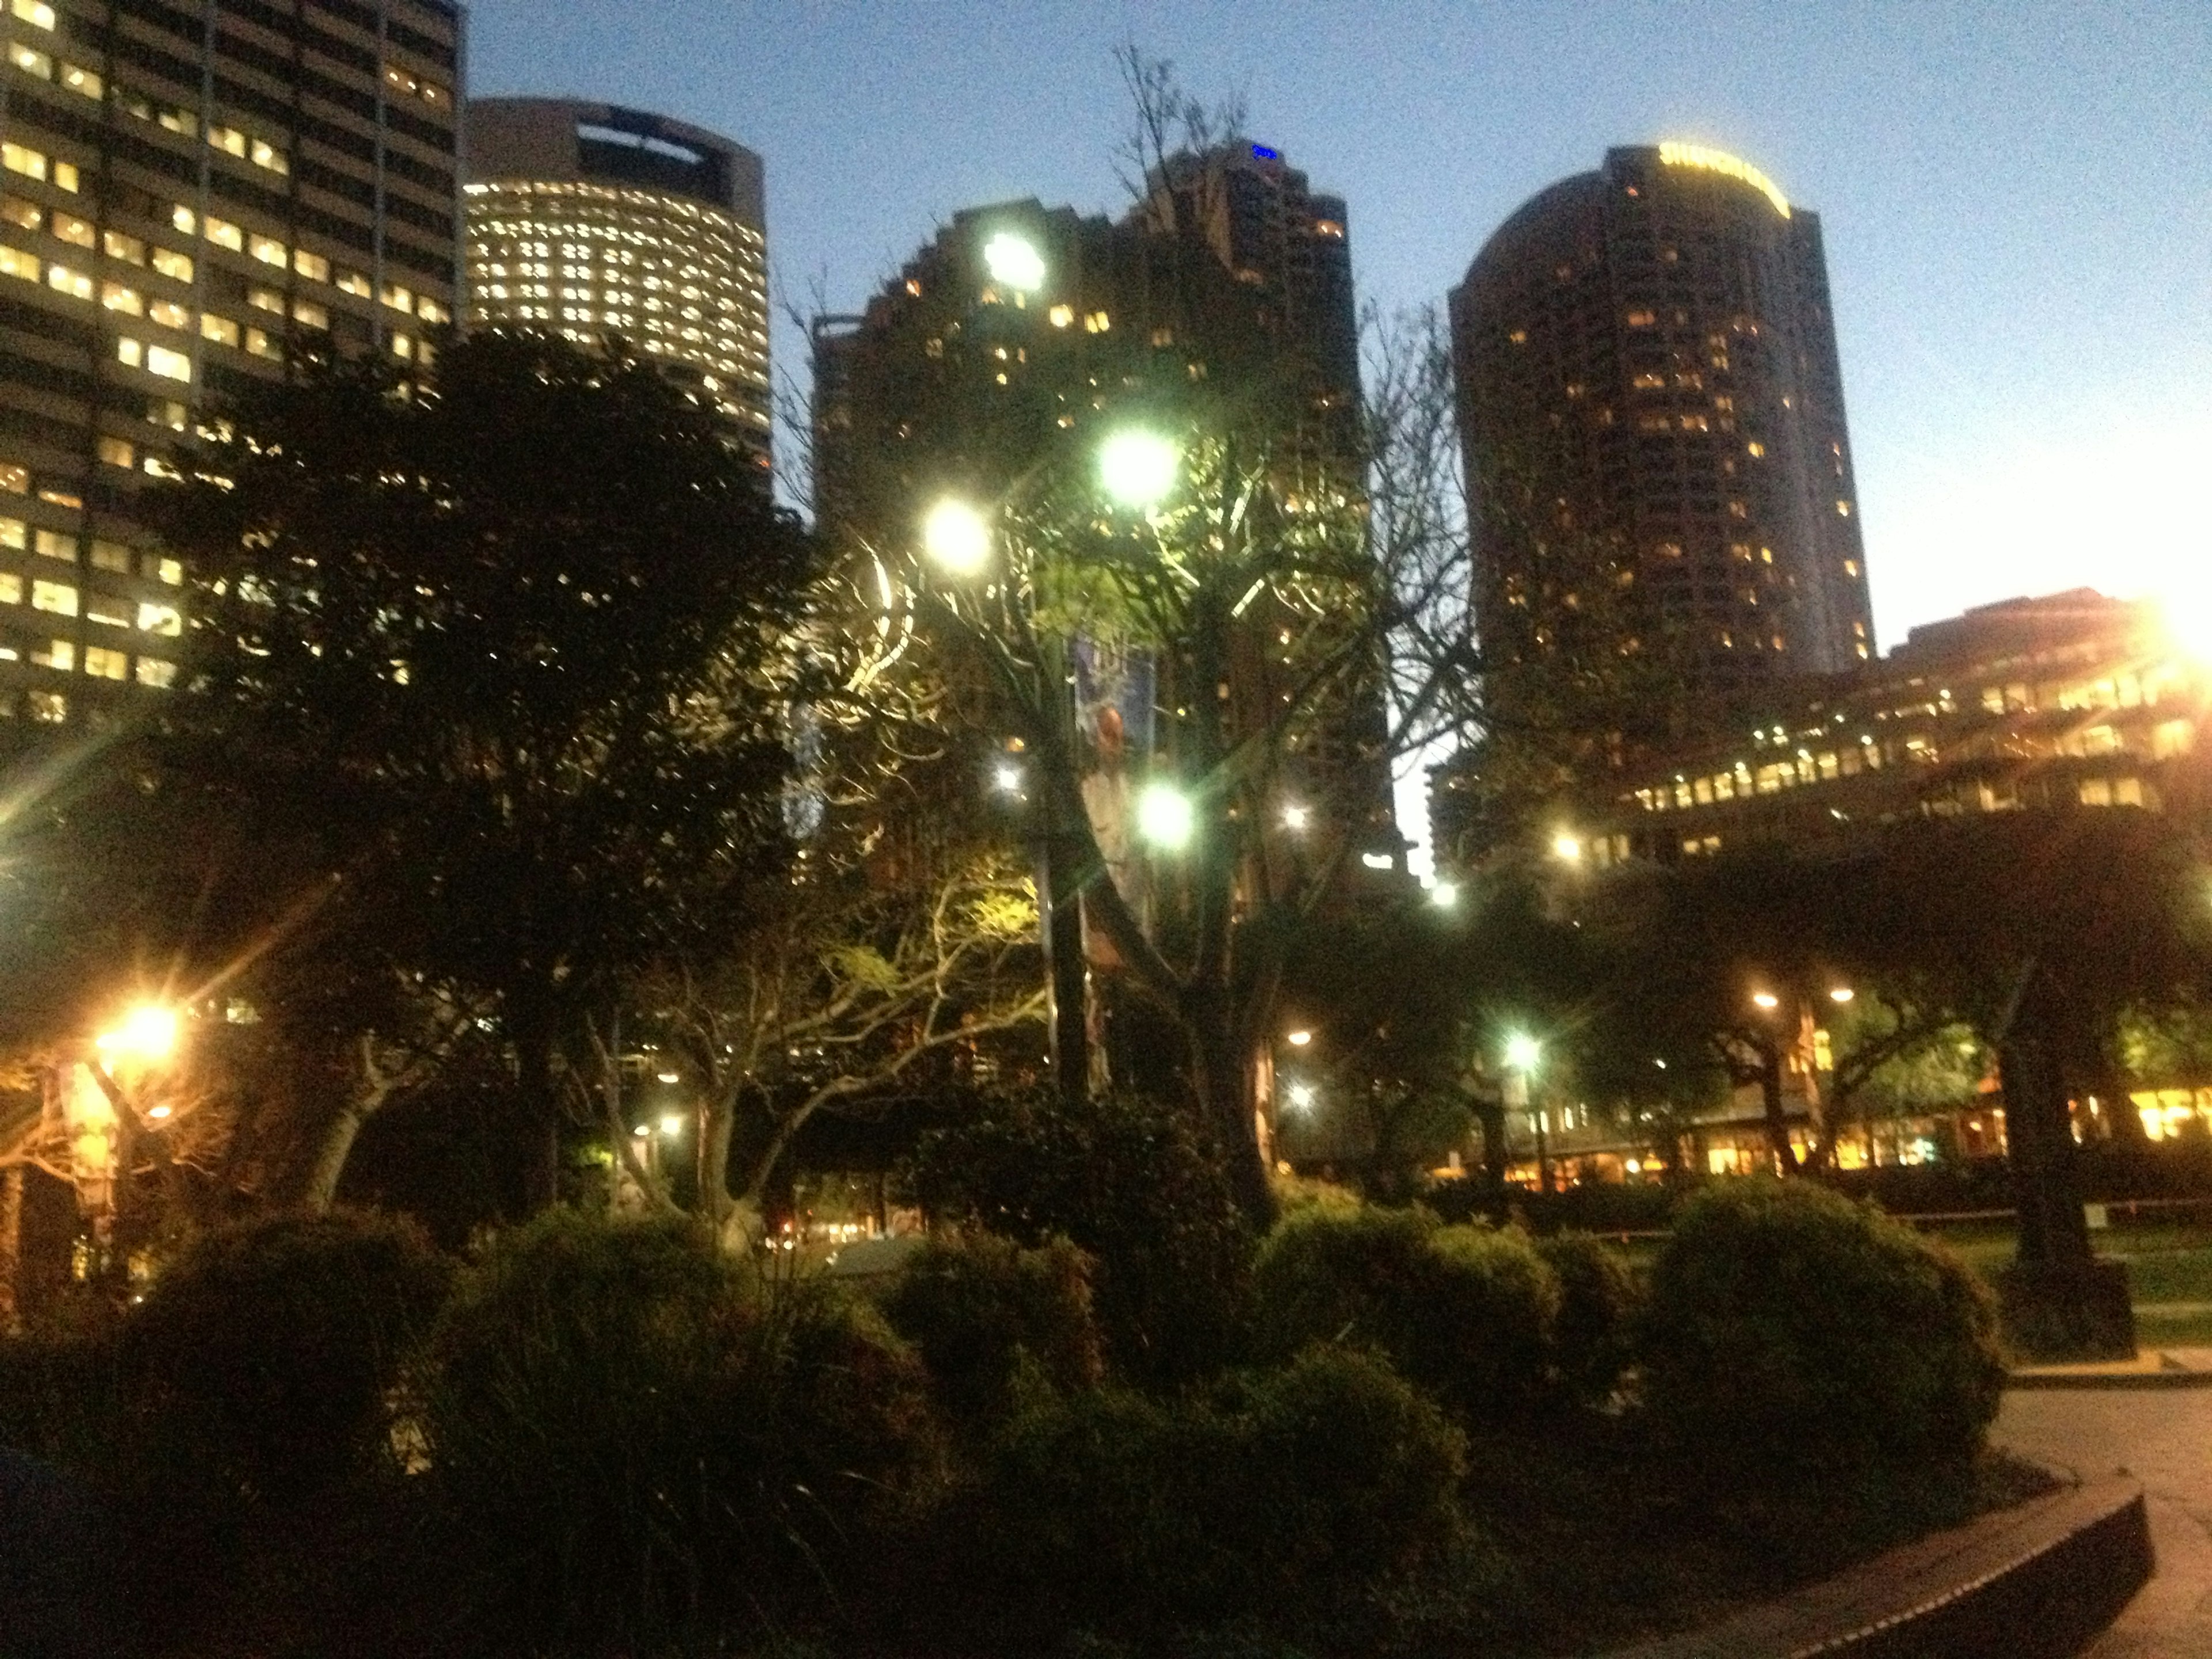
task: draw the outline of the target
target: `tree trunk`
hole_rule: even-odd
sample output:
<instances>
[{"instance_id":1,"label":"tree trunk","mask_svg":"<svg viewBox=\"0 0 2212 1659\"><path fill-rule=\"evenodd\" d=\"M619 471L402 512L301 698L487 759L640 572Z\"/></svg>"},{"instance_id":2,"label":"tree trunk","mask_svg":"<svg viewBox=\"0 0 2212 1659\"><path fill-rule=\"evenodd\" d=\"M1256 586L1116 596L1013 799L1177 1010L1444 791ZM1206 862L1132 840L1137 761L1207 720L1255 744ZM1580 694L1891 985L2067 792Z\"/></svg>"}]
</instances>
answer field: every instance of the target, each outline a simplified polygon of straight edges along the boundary
<instances>
[{"instance_id":1,"label":"tree trunk","mask_svg":"<svg viewBox=\"0 0 2212 1659\"><path fill-rule=\"evenodd\" d=\"M21 1333L21 1224L25 1188L24 1167L19 1164L9 1166L0 1178L0 1336L14 1337Z\"/></svg>"},{"instance_id":2,"label":"tree trunk","mask_svg":"<svg viewBox=\"0 0 2212 1659\"><path fill-rule=\"evenodd\" d=\"M325 1128L301 1192L301 1206L313 1214L325 1214L333 1207L345 1167L368 1116L375 1108L349 1104Z\"/></svg>"},{"instance_id":3,"label":"tree trunk","mask_svg":"<svg viewBox=\"0 0 2212 1659\"><path fill-rule=\"evenodd\" d=\"M2040 1029L2023 1029L2034 1017L2025 1012L1999 1048L1999 1067L2004 1102L2010 1166L2018 1211L2018 1260L2025 1265L2084 1264L2094 1257L2082 1205L2082 1191L2066 1091L2052 1042Z\"/></svg>"},{"instance_id":4,"label":"tree trunk","mask_svg":"<svg viewBox=\"0 0 2212 1659\"><path fill-rule=\"evenodd\" d=\"M1786 1176L1799 1173L1802 1166L1790 1140L1783 1092L1782 1056L1777 1046L1763 1042L1760 1046L1759 1082L1765 1130L1779 1173Z\"/></svg>"},{"instance_id":5,"label":"tree trunk","mask_svg":"<svg viewBox=\"0 0 2212 1659\"><path fill-rule=\"evenodd\" d=\"M1084 951L1080 842L1060 828L1048 826L1039 845L1036 874L1042 943L1046 958L1051 1066L1062 1103L1078 1107L1089 1098L1091 1066L1087 964Z\"/></svg>"},{"instance_id":6,"label":"tree trunk","mask_svg":"<svg viewBox=\"0 0 2212 1659\"><path fill-rule=\"evenodd\" d=\"M1250 1058L1237 1037L1223 998L1217 994L1193 995L1184 1017L1189 1040L1193 1085L1206 1121L1220 1139L1234 1198L1255 1232L1265 1232L1277 1218L1273 1189L1260 1141Z\"/></svg>"}]
</instances>

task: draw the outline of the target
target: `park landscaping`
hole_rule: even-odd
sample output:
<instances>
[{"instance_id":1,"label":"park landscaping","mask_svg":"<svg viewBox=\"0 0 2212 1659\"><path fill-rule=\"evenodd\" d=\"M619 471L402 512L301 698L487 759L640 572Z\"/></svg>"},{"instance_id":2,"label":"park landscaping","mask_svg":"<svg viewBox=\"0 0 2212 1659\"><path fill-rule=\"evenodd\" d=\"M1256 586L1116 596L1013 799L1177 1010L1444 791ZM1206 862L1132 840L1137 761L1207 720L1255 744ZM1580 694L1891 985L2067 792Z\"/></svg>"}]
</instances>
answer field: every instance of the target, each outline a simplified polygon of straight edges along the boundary
<instances>
[{"instance_id":1,"label":"park landscaping","mask_svg":"<svg viewBox=\"0 0 2212 1659\"><path fill-rule=\"evenodd\" d=\"M1460 1224L1309 1190L1256 1242L1239 1221L1215 1159L1138 1102L1100 1106L1153 1128L1087 1142L1149 1150L1081 1183L1006 1190L1007 1171L1060 1167L1039 1127L1034 1158L997 1165L957 1142L926 1151L916 1180L936 1193L939 1231L903 1272L863 1294L725 1252L690 1222L552 1212L459 1261L403 1226L362 1216L278 1218L204 1236L110 1332L0 1348L0 1441L59 1469L98 1517L86 1581L116 1586L104 1651L121 1655L874 1653L1564 1655L1689 1626L2041 1488L2043 1477L1984 1449L2002 1378L1989 1295L1949 1252L1809 1182L1725 1182L1691 1200L1643 1272L1591 1238Z\"/></svg>"}]
</instances>

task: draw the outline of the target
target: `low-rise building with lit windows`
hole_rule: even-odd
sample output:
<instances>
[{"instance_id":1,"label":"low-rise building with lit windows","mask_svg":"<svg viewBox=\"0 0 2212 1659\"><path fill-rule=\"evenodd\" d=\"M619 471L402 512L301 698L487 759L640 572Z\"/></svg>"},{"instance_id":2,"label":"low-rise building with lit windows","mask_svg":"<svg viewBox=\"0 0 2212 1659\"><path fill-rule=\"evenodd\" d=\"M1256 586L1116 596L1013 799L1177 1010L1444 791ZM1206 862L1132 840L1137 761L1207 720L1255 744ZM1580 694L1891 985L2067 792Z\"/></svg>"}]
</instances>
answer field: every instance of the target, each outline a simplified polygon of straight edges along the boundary
<instances>
[{"instance_id":1,"label":"low-rise building with lit windows","mask_svg":"<svg viewBox=\"0 0 2212 1659\"><path fill-rule=\"evenodd\" d=\"M530 327L595 345L617 337L696 388L730 422L765 477L772 464L771 395L763 166L758 155L716 134L657 115L597 104L532 98L473 100L469 106L468 258L471 325Z\"/></svg>"},{"instance_id":2,"label":"low-rise building with lit windows","mask_svg":"<svg viewBox=\"0 0 2212 1659\"><path fill-rule=\"evenodd\" d=\"M450 0L9 0L0 96L0 721L64 724L179 681L183 571L142 534L131 511L137 488L191 466L191 436L204 402L285 374L301 356L376 351L420 362L428 331L451 321L458 289L456 115L465 58L463 11Z\"/></svg>"},{"instance_id":3,"label":"low-rise building with lit windows","mask_svg":"<svg viewBox=\"0 0 2212 1659\"><path fill-rule=\"evenodd\" d=\"M1916 629L1895 652L1856 676L1806 683L1794 701L1777 697L1766 715L1726 739L1613 773L1547 828L1555 856L1601 869L1634 858L1672 861L1763 843L1806 843L1914 818L1991 811L2194 809L2206 794L2197 746L2209 689L2205 668L2177 641L2156 605L2115 600L2087 590L2002 602Z\"/></svg>"}]
</instances>

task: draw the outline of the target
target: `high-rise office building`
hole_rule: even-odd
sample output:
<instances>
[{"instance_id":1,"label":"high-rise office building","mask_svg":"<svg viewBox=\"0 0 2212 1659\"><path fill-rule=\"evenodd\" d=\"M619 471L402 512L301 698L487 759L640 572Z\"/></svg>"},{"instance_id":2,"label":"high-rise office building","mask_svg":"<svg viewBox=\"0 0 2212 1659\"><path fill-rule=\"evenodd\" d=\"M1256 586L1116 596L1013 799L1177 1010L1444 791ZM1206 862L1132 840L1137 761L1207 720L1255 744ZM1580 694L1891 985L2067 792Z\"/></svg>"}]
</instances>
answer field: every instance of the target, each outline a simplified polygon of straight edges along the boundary
<instances>
[{"instance_id":1,"label":"high-rise office building","mask_svg":"<svg viewBox=\"0 0 2212 1659\"><path fill-rule=\"evenodd\" d=\"M758 155L717 135L652 113L554 99L473 100L467 107L470 323L477 326L508 324L556 331L582 343L619 337L700 391L723 413L765 474L770 465L772 424L763 168Z\"/></svg>"},{"instance_id":2,"label":"high-rise office building","mask_svg":"<svg viewBox=\"0 0 2212 1659\"><path fill-rule=\"evenodd\" d=\"M203 402L283 374L301 354L377 350L420 362L427 331L451 320L459 288L456 114L465 70L464 13L447 0L9 0L0 130L0 719L68 722L142 688L168 688L179 675L180 568L148 544L131 520L134 489L179 469Z\"/></svg>"},{"instance_id":3,"label":"high-rise office building","mask_svg":"<svg viewBox=\"0 0 2212 1659\"><path fill-rule=\"evenodd\" d=\"M1243 144L1171 161L1148 198L1118 222L1027 200L963 210L855 316L819 319L815 331L815 499L818 518L877 537L906 532L923 493L952 483L993 500L1112 392L1197 381L1269 394L1271 412L1300 430L1306 457L1349 463L1358 404L1358 332L1344 201L1311 191L1306 177L1267 146Z\"/></svg>"},{"instance_id":4,"label":"high-rise office building","mask_svg":"<svg viewBox=\"0 0 2212 1659\"><path fill-rule=\"evenodd\" d=\"M1720 720L1783 678L1849 671L1875 650L1863 545L1820 223L1750 165L1699 146L1613 149L1599 169L1557 183L1527 203L1492 237L1449 301L1459 406L1478 551L1475 600L1486 651L1502 662L1534 663L1583 650L1657 653L1683 678L1690 714Z\"/></svg>"}]
</instances>

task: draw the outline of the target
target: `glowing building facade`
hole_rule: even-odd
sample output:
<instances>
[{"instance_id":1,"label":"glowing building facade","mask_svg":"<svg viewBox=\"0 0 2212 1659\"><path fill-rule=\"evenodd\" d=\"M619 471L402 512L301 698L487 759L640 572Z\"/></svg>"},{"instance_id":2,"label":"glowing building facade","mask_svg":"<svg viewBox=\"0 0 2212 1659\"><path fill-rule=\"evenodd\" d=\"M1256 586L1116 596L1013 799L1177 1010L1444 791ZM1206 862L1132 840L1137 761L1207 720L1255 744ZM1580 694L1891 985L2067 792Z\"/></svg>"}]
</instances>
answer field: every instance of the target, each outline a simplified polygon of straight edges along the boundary
<instances>
[{"instance_id":1,"label":"glowing building facade","mask_svg":"<svg viewBox=\"0 0 2212 1659\"><path fill-rule=\"evenodd\" d=\"M462 9L446 0L11 0L3 18L8 61L0 72L0 724L61 725L176 684L185 632L181 568L149 544L131 511L139 486L187 470L200 404L283 375L300 356L377 351L420 363L428 331L451 320L457 292L456 112L466 60Z\"/></svg>"},{"instance_id":2,"label":"glowing building facade","mask_svg":"<svg viewBox=\"0 0 2212 1659\"><path fill-rule=\"evenodd\" d=\"M1479 548L1476 602L1486 652L1522 664L1573 653L1662 653L1682 678L1688 708L1720 715L1752 705L1777 682L1852 669L1875 652L1860 524L1820 223L1753 166L1710 149L1674 144L1612 149L1599 169L1550 186L1516 211L1486 244L1449 300L1460 414Z\"/></svg>"},{"instance_id":3,"label":"glowing building facade","mask_svg":"<svg viewBox=\"0 0 2212 1659\"><path fill-rule=\"evenodd\" d=\"M467 251L471 326L508 325L556 331L583 343L620 338L661 363L718 407L765 475L771 464L771 396L763 161L757 154L718 136L659 116L601 105L542 99L474 100L468 107Z\"/></svg>"}]
</instances>

